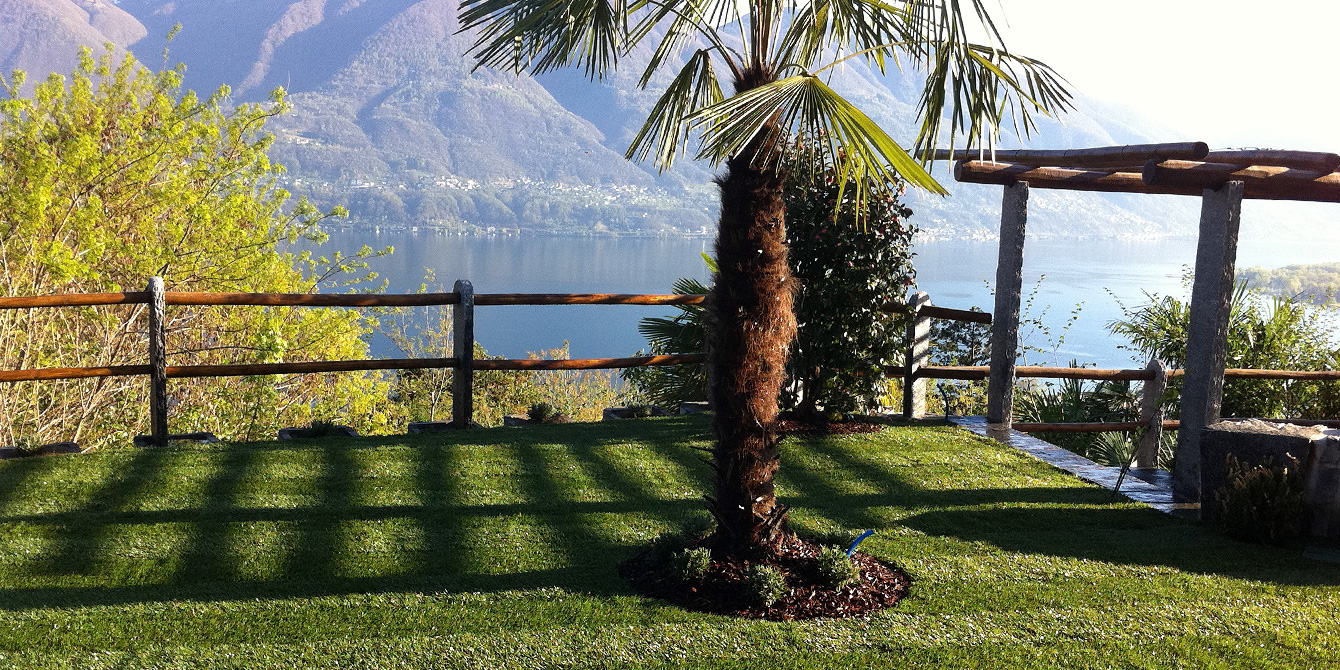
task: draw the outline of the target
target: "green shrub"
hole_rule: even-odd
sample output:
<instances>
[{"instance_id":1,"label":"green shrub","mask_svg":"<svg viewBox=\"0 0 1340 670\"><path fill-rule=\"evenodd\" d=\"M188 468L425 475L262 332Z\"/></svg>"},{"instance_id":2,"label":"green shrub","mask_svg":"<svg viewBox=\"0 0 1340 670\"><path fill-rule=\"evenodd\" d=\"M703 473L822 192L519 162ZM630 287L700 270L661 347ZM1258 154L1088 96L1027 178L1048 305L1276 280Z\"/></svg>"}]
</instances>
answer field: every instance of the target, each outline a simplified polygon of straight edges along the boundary
<instances>
[{"instance_id":1,"label":"green shrub","mask_svg":"<svg viewBox=\"0 0 1340 670\"><path fill-rule=\"evenodd\" d=\"M527 415L530 420L539 423L544 423L550 421L559 414L558 410L553 404L546 402L540 402L531 405L527 411Z\"/></svg>"},{"instance_id":2,"label":"green shrub","mask_svg":"<svg viewBox=\"0 0 1340 670\"><path fill-rule=\"evenodd\" d=\"M698 547L677 552L671 557L670 566L672 574L682 581L687 582L700 580L711 565L711 551L705 547Z\"/></svg>"},{"instance_id":3,"label":"green shrub","mask_svg":"<svg viewBox=\"0 0 1340 670\"><path fill-rule=\"evenodd\" d=\"M18 439L13 446L17 455L21 457L32 456L36 454L42 445L40 440L34 436L25 436Z\"/></svg>"},{"instance_id":4,"label":"green shrub","mask_svg":"<svg viewBox=\"0 0 1340 670\"><path fill-rule=\"evenodd\" d=\"M338 430L337 424L331 421L323 420L313 420L304 431L304 436L308 438L318 438L334 436L343 436L342 431Z\"/></svg>"},{"instance_id":5,"label":"green shrub","mask_svg":"<svg viewBox=\"0 0 1340 670\"><path fill-rule=\"evenodd\" d=\"M1296 459L1290 457L1285 465L1276 466L1272 463L1265 463L1249 468L1231 454L1226 457L1227 476L1225 485L1219 488L1215 494L1225 531L1232 537L1248 541L1272 544L1284 544L1302 534L1306 514L1304 481Z\"/></svg>"},{"instance_id":6,"label":"green shrub","mask_svg":"<svg viewBox=\"0 0 1340 670\"><path fill-rule=\"evenodd\" d=\"M764 606L769 606L783 596L787 589L786 580L780 571L770 565L754 565L749 568L743 585L746 597L754 603Z\"/></svg>"},{"instance_id":7,"label":"green shrub","mask_svg":"<svg viewBox=\"0 0 1340 670\"><path fill-rule=\"evenodd\" d=\"M649 550L659 563L663 564L668 562L672 557L686 546L686 540L683 534L676 532L663 532L651 541Z\"/></svg>"},{"instance_id":8,"label":"green shrub","mask_svg":"<svg viewBox=\"0 0 1340 670\"><path fill-rule=\"evenodd\" d=\"M646 418L654 416L655 412L654 406L643 404L641 405L635 405L630 407L627 413L628 418Z\"/></svg>"},{"instance_id":9,"label":"green shrub","mask_svg":"<svg viewBox=\"0 0 1340 670\"><path fill-rule=\"evenodd\" d=\"M710 514L700 512L692 515L688 520L684 522L682 534L686 538L692 541L700 541L706 538L715 531L716 527L715 521Z\"/></svg>"},{"instance_id":10,"label":"green shrub","mask_svg":"<svg viewBox=\"0 0 1340 670\"><path fill-rule=\"evenodd\" d=\"M828 143L822 137L799 139L789 147L783 162L790 174L785 187L788 260L798 287L794 303L798 328L787 365L789 382L783 391L782 405L811 420L826 416L831 420L848 413L877 409L889 386L883 367L902 363L905 317L881 310L885 302L903 303L915 277L910 249L915 228L908 219L913 212L900 201L902 182L872 179L864 184L842 173L822 149ZM855 198L861 187L867 189L865 199Z\"/></svg>"},{"instance_id":11,"label":"green shrub","mask_svg":"<svg viewBox=\"0 0 1340 670\"><path fill-rule=\"evenodd\" d=\"M859 576L859 569L844 550L834 546L829 546L821 549L816 559L816 564L821 581L830 588L836 588L855 581Z\"/></svg>"}]
</instances>

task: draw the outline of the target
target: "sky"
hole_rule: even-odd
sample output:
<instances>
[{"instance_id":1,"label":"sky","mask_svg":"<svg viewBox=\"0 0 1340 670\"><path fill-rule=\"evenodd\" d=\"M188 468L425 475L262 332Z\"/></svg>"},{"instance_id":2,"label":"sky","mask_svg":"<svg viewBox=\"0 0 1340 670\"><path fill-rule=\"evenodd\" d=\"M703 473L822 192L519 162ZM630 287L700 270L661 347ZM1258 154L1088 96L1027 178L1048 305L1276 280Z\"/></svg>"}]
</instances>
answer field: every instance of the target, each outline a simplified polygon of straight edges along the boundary
<instances>
[{"instance_id":1,"label":"sky","mask_svg":"<svg viewBox=\"0 0 1340 670\"><path fill-rule=\"evenodd\" d=\"M1274 0L1268 3L1222 0L986 0L995 17L1003 16L1006 25L1001 26L1009 50L1048 62L1073 85L1072 89L1097 99L1121 103L1181 133L1186 141L1206 141L1212 148L1255 147L1340 152L1340 73L1332 62L1340 20L1340 0Z\"/></svg>"}]
</instances>

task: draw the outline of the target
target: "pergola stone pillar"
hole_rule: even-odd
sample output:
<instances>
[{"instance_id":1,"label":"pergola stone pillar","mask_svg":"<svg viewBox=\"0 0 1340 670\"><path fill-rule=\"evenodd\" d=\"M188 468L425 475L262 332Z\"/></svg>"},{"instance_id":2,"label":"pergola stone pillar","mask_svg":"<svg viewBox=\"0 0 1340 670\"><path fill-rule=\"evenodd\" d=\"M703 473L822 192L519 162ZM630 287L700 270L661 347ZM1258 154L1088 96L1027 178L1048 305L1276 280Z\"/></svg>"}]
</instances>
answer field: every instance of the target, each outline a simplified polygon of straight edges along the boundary
<instances>
[{"instance_id":1,"label":"pergola stone pillar","mask_svg":"<svg viewBox=\"0 0 1340 670\"><path fill-rule=\"evenodd\" d=\"M1181 397L1180 424L1173 485L1174 494L1178 500L1204 503L1202 496L1200 439L1204 428L1220 419L1231 302L1234 287L1237 244L1244 185L1242 181L1230 181L1215 189L1207 188L1203 191L1201 217L1190 308L1185 374Z\"/></svg>"},{"instance_id":2,"label":"pergola stone pillar","mask_svg":"<svg viewBox=\"0 0 1340 670\"><path fill-rule=\"evenodd\" d=\"M986 418L988 423L1008 427L1012 419L1012 407L1022 292L1022 271L1029 186L1023 181L1004 186L991 341L991 355L988 382L988 404Z\"/></svg>"}]
</instances>

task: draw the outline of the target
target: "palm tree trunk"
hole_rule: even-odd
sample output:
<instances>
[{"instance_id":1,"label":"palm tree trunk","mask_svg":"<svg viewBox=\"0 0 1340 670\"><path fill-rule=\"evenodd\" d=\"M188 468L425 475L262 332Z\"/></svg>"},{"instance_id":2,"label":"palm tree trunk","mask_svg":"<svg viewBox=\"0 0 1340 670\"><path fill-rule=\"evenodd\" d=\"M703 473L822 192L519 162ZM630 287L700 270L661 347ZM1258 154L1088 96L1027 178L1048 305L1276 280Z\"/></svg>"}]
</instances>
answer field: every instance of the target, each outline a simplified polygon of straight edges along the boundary
<instances>
[{"instance_id":1,"label":"palm tree trunk","mask_svg":"<svg viewBox=\"0 0 1340 670\"><path fill-rule=\"evenodd\" d=\"M788 350L796 331L793 309L793 283L787 259L782 181L775 169L755 165L749 157L757 154L756 146L727 162L728 173L717 180L721 190L721 215L716 250L719 269L709 300L708 394L713 411L715 481L709 508L718 521L716 548L728 554L756 556L775 551L786 537L785 506L777 503L772 482L779 465L776 426L779 394L784 380Z\"/></svg>"}]
</instances>

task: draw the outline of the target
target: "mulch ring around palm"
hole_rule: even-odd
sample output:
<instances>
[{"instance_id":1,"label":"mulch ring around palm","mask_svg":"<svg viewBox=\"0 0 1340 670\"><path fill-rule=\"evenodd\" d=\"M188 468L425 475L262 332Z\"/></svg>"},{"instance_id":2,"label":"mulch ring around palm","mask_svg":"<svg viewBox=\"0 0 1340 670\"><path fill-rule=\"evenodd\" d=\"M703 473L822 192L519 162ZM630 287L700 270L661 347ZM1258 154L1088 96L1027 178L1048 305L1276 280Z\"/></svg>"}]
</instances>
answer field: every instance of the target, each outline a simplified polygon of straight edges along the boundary
<instances>
[{"instance_id":1,"label":"mulch ring around palm","mask_svg":"<svg viewBox=\"0 0 1340 670\"><path fill-rule=\"evenodd\" d=\"M851 556L859 571L859 577L853 582L833 589L821 584L815 559L822 545L795 538L782 549L777 557L763 561L779 570L785 576L787 588L781 598L766 607L749 600L744 587L745 574L754 562L737 559L713 560L707 572L699 579L685 581L672 574L665 560L649 549L619 565L619 574L642 595L665 600L689 610L747 618L781 621L862 616L892 606L907 595L912 582L908 574L893 564L859 552Z\"/></svg>"},{"instance_id":2,"label":"mulch ring around palm","mask_svg":"<svg viewBox=\"0 0 1340 670\"><path fill-rule=\"evenodd\" d=\"M780 436L795 435L839 435L873 433L878 432L888 427L886 423L881 423L867 419L856 418L831 422L817 422L799 421L792 418L783 417L777 421L777 431Z\"/></svg>"}]
</instances>

